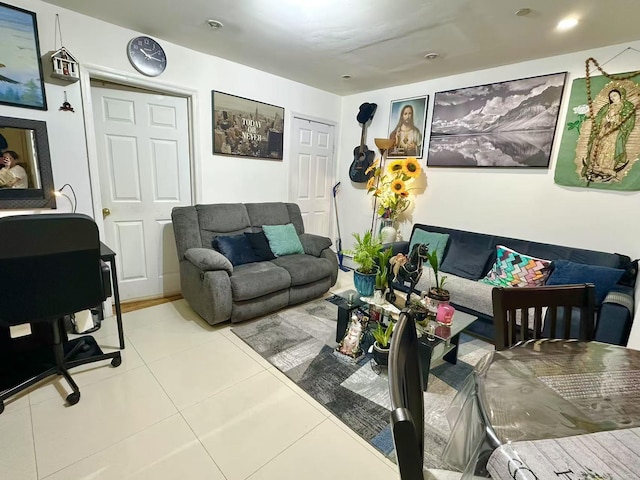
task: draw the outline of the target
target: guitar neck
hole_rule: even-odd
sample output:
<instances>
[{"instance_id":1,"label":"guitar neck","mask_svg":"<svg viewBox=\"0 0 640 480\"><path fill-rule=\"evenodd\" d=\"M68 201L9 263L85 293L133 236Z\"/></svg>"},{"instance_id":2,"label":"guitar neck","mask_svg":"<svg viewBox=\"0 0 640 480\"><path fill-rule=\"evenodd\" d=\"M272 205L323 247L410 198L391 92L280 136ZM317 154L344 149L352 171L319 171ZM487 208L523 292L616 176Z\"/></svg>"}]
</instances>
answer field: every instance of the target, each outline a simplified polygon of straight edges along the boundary
<instances>
[{"instance_id":1,"label":"guitar neck","mask_svg":"<svg viewBox=\"0 0 640 480\"><path fill-rule=\"evenodd\" d=\"M363 123L362 126L361 136L359 152L361 154L363 153L364 143L365 145L366 127L366 123Z\"/></svg>"}]
</instances>

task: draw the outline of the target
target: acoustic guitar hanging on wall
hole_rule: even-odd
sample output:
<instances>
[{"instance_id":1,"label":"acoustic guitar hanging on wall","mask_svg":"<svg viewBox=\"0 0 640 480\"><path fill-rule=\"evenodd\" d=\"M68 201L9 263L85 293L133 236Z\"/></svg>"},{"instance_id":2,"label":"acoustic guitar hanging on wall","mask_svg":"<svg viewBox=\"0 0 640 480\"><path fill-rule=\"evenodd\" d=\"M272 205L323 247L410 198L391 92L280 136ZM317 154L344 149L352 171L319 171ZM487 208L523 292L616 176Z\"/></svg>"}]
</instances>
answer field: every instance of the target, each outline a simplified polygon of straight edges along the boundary
<instances>
[{"instance_id":1,"label":"acoustic guitar hanging on wall","mask_svg":"<svg viewBox=\"0 0 640 480\"><path fill-rule=\"evenodd\" d=\"M373 172L365 175L365 172L373 162L375 157L375 152L368 149L365 142L367 125L372 119L377 108L377 104L364 102L359 108L359 112L357 116L357 120L362 126L360 145L354 148L354 159L349 169L349 176L351 180L356 183L366 183Z\"/></svg>"}]
</instances>

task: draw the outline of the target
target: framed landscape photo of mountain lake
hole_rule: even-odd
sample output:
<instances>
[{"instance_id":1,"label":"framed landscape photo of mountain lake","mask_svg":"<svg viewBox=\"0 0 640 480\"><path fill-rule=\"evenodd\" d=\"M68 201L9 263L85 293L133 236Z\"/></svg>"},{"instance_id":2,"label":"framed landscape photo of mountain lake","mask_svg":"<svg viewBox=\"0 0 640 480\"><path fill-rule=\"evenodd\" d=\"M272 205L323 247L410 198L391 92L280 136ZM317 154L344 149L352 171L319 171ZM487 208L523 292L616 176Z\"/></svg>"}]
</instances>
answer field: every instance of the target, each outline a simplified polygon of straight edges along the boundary
<instances>
[{"instance_id":1,"label":"framed landscape photo of mountain lake","mask_svg":"<svg viewBox=\"0 0 640 480\"><path fill-rule=\"evenodd\" d=\"M548 168L567 72L552 74L435 93L427 166L434 167L527 167Z\"/></svg>"},{"instance_id":2,"label":"framed landscape photo of mountain lake","mask_svg":"<svg viewBox=\"0 0 640 480\"><path fill-rule=\"evenodd\" d=\"M212 90L213 132L213 153L218 154L279 160L283 159L284 108Z\"/></svg>"},{"instance_id":3,"label":"framed landscape photo of mountain lake","mask_svg":"<svg viewBox=\"0 0 640 480\"><path fill-rule=\"evenodd\" d=\"M0 32L3 32L0 48L0 104L43 110L47 110L38 36L36 14L32 12L6 4L0 2Z\"/></svg>"},{"instance_id":4,"label":"framed landscape photo of mountain lake","mask_svg":"<svg viewBox=\"0 0 640 480\"><path fill-rule=\"evenodd\" d=\"M387 158L404 158L409 157L422 158L423 154L424 138L424 134L426 122L426 115L428 103L428 95L423 96L391 101L389 128L389 138L394 140L394 146L387 151Z\"/></svg>"}]
</instances>

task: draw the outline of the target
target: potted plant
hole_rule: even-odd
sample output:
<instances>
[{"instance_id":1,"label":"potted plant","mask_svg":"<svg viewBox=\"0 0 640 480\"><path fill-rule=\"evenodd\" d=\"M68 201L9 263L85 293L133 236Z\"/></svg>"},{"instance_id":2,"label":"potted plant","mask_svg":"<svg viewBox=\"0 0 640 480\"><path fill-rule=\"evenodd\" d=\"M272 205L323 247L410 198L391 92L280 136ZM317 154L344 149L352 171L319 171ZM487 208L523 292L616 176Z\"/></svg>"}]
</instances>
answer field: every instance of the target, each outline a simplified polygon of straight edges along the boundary
<instances>
[{"instance_id":1,"label":"potted plant","mask_svg":"<svg viewBox=\"0 0 640 480\"><path fill-rule=\"evenodd\" d=\"M426 295L428 299L427 308L432 315L435 315L439 304L444 303L448 304L450 299L449 291L444 288L447 276L439 277L439 267L437 255L435 249L427 254L430 265L434 273L435 281L435 285L430 287Z\"/></svg>"},{"instance_id":2,"label":"potted plant","mask_svg":"<svg viewBox=\"0 0 640 480\"><path fill-rule=\"evenodd\" d=\"M390 341L394 326L394 324L391 320L386 328L380 322L372 332L375 340L373 347L373 357L378 365L388 365L389 347Z\"/></svg>"},{"instance_id":3,"label":"potted plant","mask_svg":"<svg viewBox=\"0 0 640 480\"><path fill-rule=\"evenodd\" d=\"M378 268L376 264L376 260L381 249L382 245L380 238L372 234L369 230L363 235L356 233L352 234L356 241L353 249L345 252L353 256L353 261L359 266L354 272L354 285L356 289L361 296L369 297L373 295L375 284L376 275Z\"/></svg>"},{"instance_id":4,"label":"potted plant","mask_svg":"<svg viewBox=\"0 0 640 480\"><path fill-rule=\"evenodd\" d=\"M376 274L375 283L375 288L376 292L380 292L380 300L384 299L384 294L388 286L389 262L392 255L392 250L393 249L389 248L383 251L379 251L378 256L378 270Z\"/></svg>"}]
</instances>

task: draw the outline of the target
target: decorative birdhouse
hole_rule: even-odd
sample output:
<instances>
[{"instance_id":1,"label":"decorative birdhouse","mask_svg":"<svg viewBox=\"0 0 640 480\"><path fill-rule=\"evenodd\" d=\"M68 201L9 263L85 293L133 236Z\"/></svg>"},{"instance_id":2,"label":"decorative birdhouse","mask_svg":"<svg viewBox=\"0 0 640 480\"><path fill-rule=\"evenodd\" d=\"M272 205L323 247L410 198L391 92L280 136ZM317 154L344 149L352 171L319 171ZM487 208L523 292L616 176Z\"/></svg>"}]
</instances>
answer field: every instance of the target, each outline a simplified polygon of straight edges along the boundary
<instances>
[{"instance_id":1,"label":"decorative birdhouse","mask_svg":"<svg viewBox=\"0 0 640 480\"><path fill-rule=\"evenodd\" d=\"M79 65L77 61L64 46L59 49L50 56L53 64L53 71L52 76L59 79L66 80L70 82L75 82L79 80Z\"/></svg>"}]
</instances>

